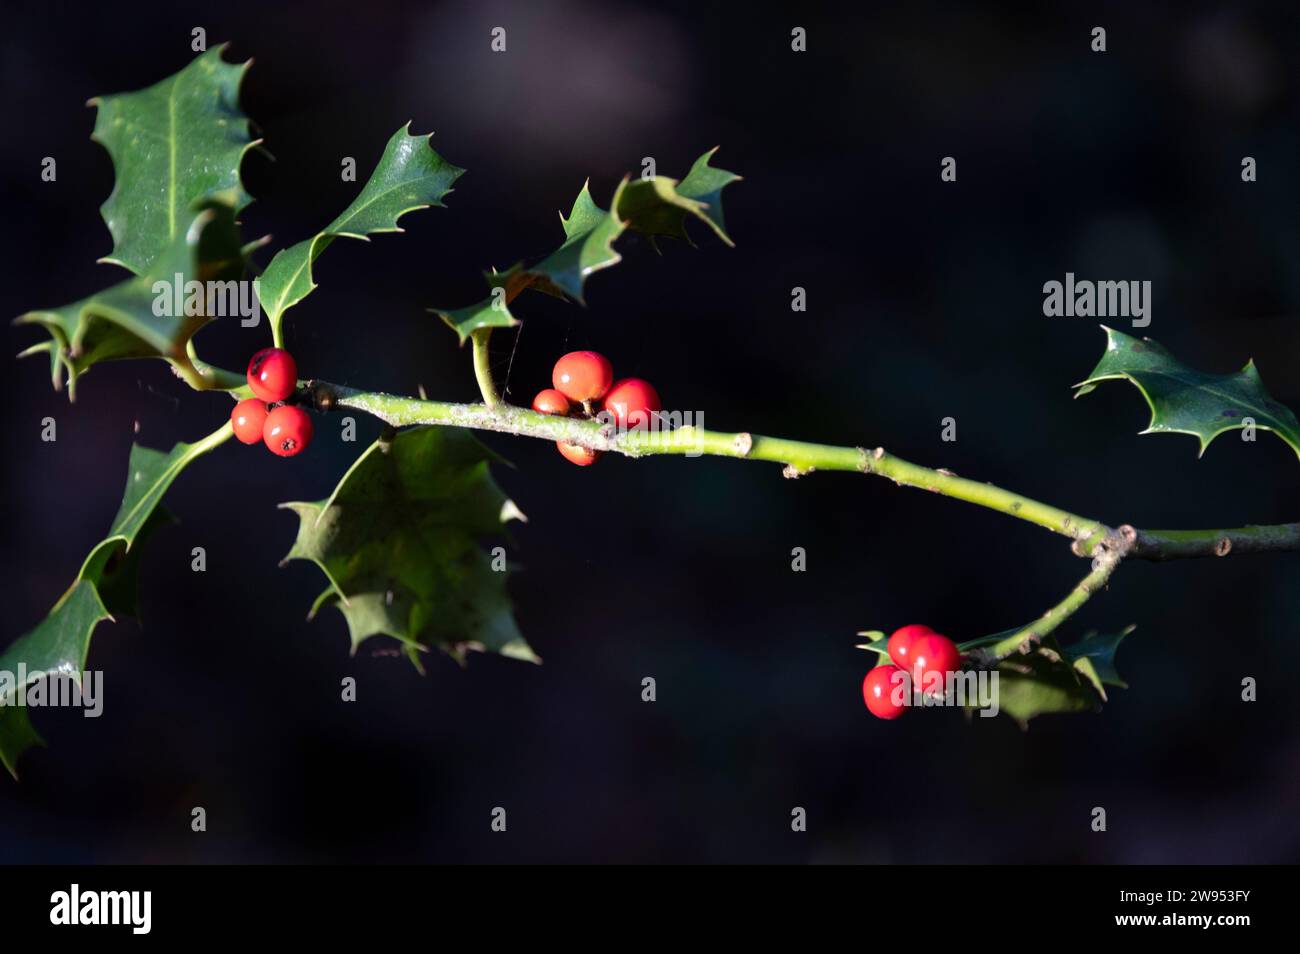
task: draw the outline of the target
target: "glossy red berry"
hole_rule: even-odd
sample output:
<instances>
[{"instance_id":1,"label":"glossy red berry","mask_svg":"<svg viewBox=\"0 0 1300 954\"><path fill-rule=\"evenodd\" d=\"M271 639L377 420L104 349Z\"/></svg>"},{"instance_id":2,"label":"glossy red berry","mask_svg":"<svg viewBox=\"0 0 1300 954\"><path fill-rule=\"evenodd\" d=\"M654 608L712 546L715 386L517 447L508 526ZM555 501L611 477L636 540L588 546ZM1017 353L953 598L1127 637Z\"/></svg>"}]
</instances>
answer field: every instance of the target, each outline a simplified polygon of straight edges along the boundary
<instances>
[{"instance_id":1,"label":"glossy red berry","mask_svg":"<svg viewBox=\"0 0 1300 954\"><path fill-rule=\"evenodd\" d=\"M285 350L273 347L260 350L251 358L247 373L247 381L255 396L269 404L284 400L295 390L297 383L297 368L293 357Z\"/></svg>"},{"instance_id":2,"label":"glossy red berry","mask_svg":"<svg viewBox=\"0 0 1300 954\"><path fill-rule=\"evenodd\" d=\"M571 462L579 466L588 466L594 463L602 456L602 452L583 447L579 445L557 441L557 447L562 456Z\"/></svg>"},{"instance_id":3,"label":"glossy red berry","mask_svg":"<svg viewBox=\"0 0 1300 954\"><path fill-rule=\"evenodd\" d=\"M249 445L262 441L264 423L268 413L265 403L255 398L240 400L232 410L231 417L232 427L237 440Z\"/></svg>"},{"instance_id":4,"label":"glossy red berry","mask_svg":"<svg viewBox=\"0 0 1300 954\"><path fill-rule=\"evenodd\" d=\"M298 454L310 444L313 434L313 427L310 415L298 406L282 405L271 410L267 416L263 426L263 439L267 447L278 456L289 457Z\"/></svg>"},{"instance_id":5,"label":"glossy red berry","mask_svg":"<svg viewBox=\"0 0 1300 954\"><path fill-rule=\"evenodd\" d=\"M895 665L881 665L870 670L864 680L862 689L865 703L871 713L881 719L892 720L903 714L907 707L905 702L907 693L906 688L897 688L905 683L906 673ZM895 689L904 701L895 702Z\"/></svg>"},{"instance_id":6,"label":"glossy red berry","mask_svg":"<svg viewBox=\"0 0 1300 954\"><path fill-rule=\"evenodd\" d=\"M593 351L576 351L564 355L556 363L553 370L553 386L569 399L578 403L600 400L608 391L613 379L611 363L602 355Z\"/></svg>"},{"instance_id":7,"label":"glossy red berry","mask_svg":"<svg viewBox=\"0 0 1300 954\"><path fill-rule=\"evenodd\" d=\"M946 673L958 670L961 665L961 656L954 642L945 636L935 633L918 636L910 647L910 666L913 677L922 691L928 693L936 691L943 692L943 687L938 684L937 678L942 678Z\"/></svg>"},{"instance_id":8,"label":"glossy red berry","mask_svg":"<svg viewBox=\"0 0 1300 954\"><path fill-rule=\"evenodd\" d=\"M551 389L544 389L537 394L532 403L532 409L537 412L550 415L568 415L570 408L570 403L567 397L559 390Z\"/></svg>"},{"instance_id":9,"label":"glossy red berry","mask_svg":"<svg viewBox=\"0 0 1300 954\"><path fill-rule=\"evenodd\" d=\"M614 384L605 396L604 407L611 415L620 428L628 429L639 426L650 427L652 413L662 411L662 403L657 392L648 382L638 378L625 378Z\"/></svg>"},{"instance_id":10,"label":"glossy red berry","mask_svg":"<svg viewBox=\"0 0 1300 954\"><path fill-rule=\"evenodd\" d=\"M906 671L911 669L911 648L915 641L922 636L929 635L935 632L931 627L921 624L910 624L895 631L890 637L887 644L888 654L893 663Z\"/></svg>"}]
</instances>

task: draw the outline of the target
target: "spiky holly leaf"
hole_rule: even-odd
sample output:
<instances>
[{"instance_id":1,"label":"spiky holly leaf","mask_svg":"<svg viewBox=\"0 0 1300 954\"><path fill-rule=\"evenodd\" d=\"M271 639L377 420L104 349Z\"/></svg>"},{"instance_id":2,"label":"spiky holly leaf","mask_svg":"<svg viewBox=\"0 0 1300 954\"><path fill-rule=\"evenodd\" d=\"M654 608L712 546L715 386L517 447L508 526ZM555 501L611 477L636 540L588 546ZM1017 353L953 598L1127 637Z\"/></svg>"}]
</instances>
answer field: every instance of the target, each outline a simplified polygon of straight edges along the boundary
<instances>
[{"instance_id":1,"label":"spiky holly leaf","mask_svg":"<svg viewBox=\"0 0 1300 954\"><path fill-rule=\"evenodd\" d=\"M1092 632L1077 642L1065 647L1065 654L1080 668L1086 660L1091 673L1095 678L1095 686L1103 699L1107 699L1104 686L1109 685L1128 689L1127 683L1120 677L1115 664L1115 658L1119 645L1136 627L1131 625L1118 632L1107 634Z\"/></svg>"},{"instance_id":2,"label":"spiky holly leaf","mask_svg":"<svg viewBox=\"0 0 1300 954\"><path fill-rule=\"evenodd\" d=\"M1025 727L1036 716L1051 713L1094 711L1099 709L1102 701L1090 678L1058 653L1045 646L1027 655L1013 657L998 664L998 708Z\"/></svg>"},{"instance_id":3,"label":"spiky holly leaf","mask_svg":"<svg viewBox=\"0 0 1300 954\"><path fill-rule=\"evenodd\" d=\"M107 535L91 550L83 564L79 577L101 584L105 573L111 569L117 570L116 559L120 553L131 550L137 540L154 529L158 520L168 520L158 509L164 495L179 474L193 461L231 437L231 425L225 424L210 435L194 443L177 443L168 453L137 445L132 446L128 466L128 474L122 502Z\"/></svg>"},{"instance_id":4,"label":"spiky holly leaf","mask_svg":"<svg viewBox=\"0 0 1300 954\"><path fill-rule=\"evenodd\" d=\"M135 584L138 568L139 543L168 518L158 504L179 473L190 463L232 436L229 423L196 443L178 443L169 454L133 445L122 503L107 536L90 551L74 583L37 627L13 642L0 655L0 703L10 702L17 693L17 682L5 687L2 675L24 673L21 683L26 686L53 673L79 678L84 669L91 636L98 622L115 617L111 614L134 614L136 609ZM22 708L0 705L0 759L12 774L22 753L40 741Z\"/></svg>"},{"instance_id":5,"label":"spiky holly leaf","mask_svg":"<svg viewBox=\"0 0 1300 954\"><path fill-rule=\"evenodd\" d=\"M685 180L659 176L623 180L616 189L609 212L600 208L591 197L588 185L584 185L568 217L561 217L567 240L557 251L526 270L535 280L560 290L576 301L582 302L585 279L594 272L615 264L622 259L612 244L628 229L653 237L663 236L688 240L685 224L688 216L702 221L729 245L733 244L725 230L720 194L723 187L739 178L735 174L709 166L708 161L717 148L698 158Z\"/></svg>"},{"instance_id":6,"label":"spiky holly leaf","mask_svg":"<svg viewBox=\"0 0 1300 954\"><path fill-rule=\"evenodd\" d=\"M722 188L742 178L731 172L710 166L709 161L719 147L715 147L696 160L688 174L677 187L678 195L703 203L703 213L718 236L729 245L734 244L726 232L721 197Z\"/></svg>"},{"instance_id":7,"label":"spiky holly leaf","mask_svg":"<svg viewBox=\"0 0 1300 954\"><path fill-rule=\"evenodd\" d=\"M127 545L120 537L101 543L91 555L104 562L98 571L97 588L106 609L115 620L125 617L140 618L138 597L139 565L144 543L159 529L177 521L163 506L156 506ZM82 578L93 578L87 569L83 569Z\"/></svg>"},{"instance_id":8,"label":"spiky holly leaf","mask_svg":"<svg viewBox=\"0 0 1300 954\"><path fill-rule=\"evenodd\" d=\"M504 284L505 276L490 275L488 283L493 284L494 293L483 301L463 309L447 310L430 309L443 319L457 333L462 345L475 331L486 328L510 327L519 324L518 320L512 315L507 305Z\"/></svg>"},{"instance_id":9,"label":"spiky holly leaf","mask_svg":"<svg viewBox=\"0 0 1300 954\"><path fill-rule=\"evenodd\" d=\"M878 664L883 665L888 663L890 659L888 649L888 635L881 631L863 631L856 635L867 638L868 642L857 644L855 648L873 652L882 657Z\"/></svg>"},{"instance_id":10,"label":"spiky holly leaf","mask_svg":"<svg viewBox=\"0 0 1300 954\"><path fill-rule=\"evenodd\" d=\"M568 217L561 220L567 239L556 251L526 270L534 281L542 280L576 301L583 302L583 288L586 278L594 272L612 266L621 260L621 255L614 250L613 243L627 228L627 222L613 211L609 212L597 207L585 183ZM622 199L632 184L625 178L616 189L611 206L613 210L620 210Z\"/></svg>"},{"instance_id":11,"label":"spiky holly leaf","mask_svg":"<svg viewBox=\"0 0 1300 954\"><path fill-rule=\"evenodd\" d=\"M725 230L720 191L740 176L708 165L716 148L699 157L684 180L660 176L621 180L607 211L595 203L585 182L568 216L560 215L566 241L555 251L531 266L518 264L504 272L488 275L492 287L505 287L507 305L519 292L529 288L582 303L586 277L622 260L614 245L627 230L638 232L650 238L669 237L689 241L686 223L691 217L704 223L728 245L734 244ZM463 344L469 332L480 327L503 327L516 322L490 310L497 299L493 297L463 309L434 309L459 335Z\"/></svg>"},{"instance_id":12,"label":"spiky holly leaf","mask_svg":"<svg viewBox=\"0 0 1300 954\"><path fill-rule=\"evenodd\" d=\"M1115 655L1120 643L1135 627L1130 626L1116 634L1090 633L1081 640L1064 647L1052 636L1046 637L1028 653L1014 653L996 664L999 680L999 707L1023 726L1040 714L1097 710L1108 700L1106 686L1128 687L1118 674L1115 664ZM959 644L964 654L991 646L1025 630L1021 628Z\"/></svg>"},{"instance_id":13,"label":"spiky holly leaf","mask_svg":"<svg viewBox=\"0 0 1300 954\"><path fill-rule=\"evenodd\" d=\"M998 676L997 703L999 711L1008 715L1024 727L1035 717L1045 714L1099 710L1105 698L1099 678L1088 656L1073 657L1049 636L1027 654L1017 653L997 663L996 670Z\"/></svg>"},{"instance_id":14,"label":"spiky holly leaf","mask_svg":"<svg viewBox=\"0 0 1300 954\"><path fill-rule=\"evenodd\" d=\"M378 164L360 194L334 221L313 237L281 251L271 261L260 280L261 299L278 341L284 312L307 296L316 286L312 273L312 266L317 257L339 236L366 240L369 234L404 231L398 226L398 219L407 212L432 206L443 207L442 198L452 191L452 185L464 171L444 160L430 145L431 134L411 136L408 122L391 137Z\"/></svg>"},{"instance_id":15,"label":"spiky holly leaf","mask_svg":"<svg viewBox=\"0 0 1300 954\"><path fill-rule=\"evenodd\" d=\"M35 629L14 641L0 656L0 760L16 779L16 761L31 746L40 742L39 736L32 727L19 697L33 682L49 677L70 677L80 682L93 630L100 621L111 618L103 604L93 582L79 579L62 597L48 615Z\"/></svg>"},{"instance_id":16,"label":"spiky holly leaf","mask_svg":"<svg viewBox=\"0 0 1300 954\"><path fill-rule=\"evenodd\" d=\"M1300 424L1292 411L1268 395L1252 360L1242 370L1231 374L1214 374L1197 371L1180 362L1162 346L1151 339L1134 337L1104 326L1108 339L1106 354L1086 380L1077 385L1076 397L1088 393L1103 380L1126 379L1137 385L1151 409L1150 425L1141 433L1174 432L1196 435L1202 455L1212 440L1221 433L1253 425L1258 428L1275 432L1300 455Z\"/></svg>"},{"instance_id":17,"label":"spiky holly leaf","mask_svg":"<svg viewBox=\"0 0 1300 954\"><path fill-rule=\"evenodd\" d=\"M511 612L504 563L497 570L479 540L505 537L504 522L520 513L492 479L488 465L497 458L467 431L455 428L417 427L371 445L350 468L329 498L316 503L296 502L282 504L300 517L297 539L285 560L306 559L320 566L331 586L313 605L313 614L324 605L338 606L348 624L353 651L370 636L385 635L398 641L418 666L418 653L436 646L461 659L467 650L483 650L537 662L517 628Z\"/></svg>"},{"instance_id":18,"label":"spiky holly leaf","mask_svg":"<svg viewBox=\"0 0 1300 954\"><path fill-rule=\"evenodd\" d=\"M114 251L104 258L143 276L189 229L197 204L216 200L238 212L252 200L243 188L239 170L244 155L254 144L249 135L249 121L239 108L239 86L251 61L232 65L221 59L224 44L204 52L181 71L142 91L96 97L89 103L99 108L93 138L104 146L112 158L116 179L114 189L100 210L114 240Z\"/></svg>"},{"instance_id":19,"label":"spiky holly leaf","mask_svg":"<svg viewBox=\"0 0 1300 954\"><path fill-rule=\"evenodd\" d=\"M44 352L50 357L53 386L60 391L66 379L70 400L75 398L76 380L98 362L128 358L157 357L186 360L186 344L199 329L218 314L238 314L240 290L236 281L244 272L245 259L232 206L217 203L191 214L186 228L153 261L147 271L72 304L55 309L30 311L16 319L16 323L42 326L51 337L24 351L22 357ZM186 289L189 282L212 283ZM176 292L178 274L181 294L178 302Z\"/></svg>"},{"instance_id":20,"label":"spiky holly leaf","mask_svg":"<svg viewBox=\"0 0 1300 954\"><path fill-rule=\"evenodd\" d=\"M17 780L17 762L22 754L43 741L32 725L24 708L8 707L0 709L0 762L15 780Z\"/></svg>"}]
</instances>

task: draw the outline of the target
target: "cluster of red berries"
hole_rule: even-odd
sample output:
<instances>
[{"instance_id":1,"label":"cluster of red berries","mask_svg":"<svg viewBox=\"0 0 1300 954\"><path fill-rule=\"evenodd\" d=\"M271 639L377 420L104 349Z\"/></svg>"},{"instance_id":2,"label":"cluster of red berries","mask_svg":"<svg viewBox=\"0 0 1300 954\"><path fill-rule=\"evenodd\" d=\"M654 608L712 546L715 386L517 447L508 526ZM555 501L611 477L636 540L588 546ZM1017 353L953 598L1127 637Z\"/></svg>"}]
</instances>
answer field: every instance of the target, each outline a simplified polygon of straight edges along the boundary
<instances>
[{"instance_id":1,"label":"cluster of red berries","mask_svg":"<svg viewBox=\"0 0 1300 954\"><path fill-rule=\"evenodd\" d=\"M887 648L892 664L877 666L866 675L863 684L864 700L869 711L879 718L891 720L903 714L908 705L895 700L893 689L909 676L913 684L929 690L939 680L946 680L946 674L960 668L962 657L955 643L950 639L921 624L910 624L899 629L888 639Z\"/></svg>"},{"instance_id":2,"label":"cluster of red berries","mask_svg":"<svg viewBox=\"0 0 1300 954\"><path fill-rule=\"evenodd\" d=\"M254 444L261 441L276 455L284 457L294 456L306 448L314 435L311 417L300 407L283 403L297 388L297 367L293 357L285 350L273 347L260 350L252 357L247 372L247 382L255 397L239 401L232 410L231 421L235 436L244 444Z\"/></svg>"},{"instance_id":3,"label":"cluster of red berries","mask_svg":"<svg viewBox=\"0 0 1300 954\"><path fill-rule=\"evenodd\" d=\"M555 363L552 380L554 387L540 391L533 400L532 410L550 415L590 417L596 402L603 401L603 410L621 430L651 425L651 416L663 409L659 394L647 381L637 378L625 378L615 382L611 363L605 356L593 351L576 351L564 355ZM601 452L570 443L557 442L557 447L562 456L576 465L587 466L599 459Z\"/></svg>"}]
</instances>

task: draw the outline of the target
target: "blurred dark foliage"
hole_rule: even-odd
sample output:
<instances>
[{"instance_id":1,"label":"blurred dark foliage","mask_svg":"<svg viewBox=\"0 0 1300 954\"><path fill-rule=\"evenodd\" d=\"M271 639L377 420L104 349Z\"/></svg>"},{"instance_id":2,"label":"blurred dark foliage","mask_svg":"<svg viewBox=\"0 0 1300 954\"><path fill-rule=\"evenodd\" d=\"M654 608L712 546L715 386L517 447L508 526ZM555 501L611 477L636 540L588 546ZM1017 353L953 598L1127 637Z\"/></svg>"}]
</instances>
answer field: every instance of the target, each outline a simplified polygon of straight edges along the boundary
<instances>
[{"instance_id":1,"label":"blurred dark foliage","mask_svg":"<svg viewBox=\"0 0 1300 954\"><path fill-rule=\"evenodd\" d=\"M898 5L891 10L719 8L683 3L502 2L408 5L404 4L6 5L3 53L4 315L75 300L114 278L98 207L113 186L109 157L90 140L89 96L148 85L187 63L192 26L255 61L243 97L276 160L248 158L246 232L292 244L326 223L357 191L338 177L344 155L368 170L391 132L407 120L467 172L443 209L409 215L404 235L335 244L317 266L321 289L292 313L289 342L305 372L345 383L469 400L476 394L468 356L426 307L464 305L483 296L482 270L548 251L585 177L599 201L647 156L679 176L701 151L721 142L717 163L746 177L726 194L735 251L700 232L699 250L626 241L624 263L591 279L586 310L535 296L520 301L522 336L501 335L495 361L515 402L529 401L562 351L594 346L715 427L876 446L1114 522L1176 527L1296 520L1297 459L1280 440L1221 438L1199 462L1191 437L1138 437L1148 413L1137 391L1118 383L1074 403L1069 387L1095 364L1105 341L1092 320L1043 317L1041 284L1064 274L1155 282L1153 335L1194 366L1228 372L1253 355L1276 397L1300 407L1297 25L1295 4ZM439 657L426 676L369 648L349 659L341 618L302 619L323 578L305 563L277 569L295 528L277 501L322 498L377 427L366 421L358 445L326 439L290 463L232 445L183 474L167 503L182 522L150 541L143 565L143 622L105 626L92 644L91 665L108 673L104 717L35 712L51 748L27 756L21 785L0 781L2 861L896 861L1281 862L1300 857L1299 555L1125 567L1064 633L1139 625L1118 659L1131 684L1101 714L1041 719L1025 734L1011 722L929 712L884 725L862 708L856 631L924 620L960 639L1019 625L1059 598L1086 569L1058 538L995 514L879 481L835 474L783 481L778 467L711 459L610 460L578 471L542 442L487 438L517 465L498 476L531 520L517 532L517 617L545 666L474 657L465 672ZM159 363L97 367L69 407L38 360L11 364L3 379L5 640L43 617L114 515L132 439L160 448L207 433L229 410L224 397L191 394ZM204 356L237 367L267 336L230 325L202 335ZM1244 675L1260 679L1260 702L1238 701ZM789 52L791 26L807 27L810 52ZM958 157L958 183L939 183L943 155ZM342 676L358 677L359 702L339 702ZM508 808L508 834L489 832L489 811ZM207 808L208 833L190 833L191 806ZM1107 807L1110 831L1090 832L1091 807ZM490 28L507 27L508 53L489 51ZM1108 29L1108 53L1088 50L1093 25ZM31 329L9 329L10 354L33 342ZM1259 182L1240 182L1243 155L1259 160ZM791 807L808 809L808 833L790 832ZM58 418L58 443L39 441L43 416ZM639 701L643 676L658 679L658 703ZM207 547L208 572L190 572L193 545ZM45 155L58 158L58 183L38 179ZM794 285L808 289L808 313L789 310ZM939 441L943 417L958 419L958 443ZM790 572L793 546L807 548L808 572Z\"/></svg>"}]
</instances>

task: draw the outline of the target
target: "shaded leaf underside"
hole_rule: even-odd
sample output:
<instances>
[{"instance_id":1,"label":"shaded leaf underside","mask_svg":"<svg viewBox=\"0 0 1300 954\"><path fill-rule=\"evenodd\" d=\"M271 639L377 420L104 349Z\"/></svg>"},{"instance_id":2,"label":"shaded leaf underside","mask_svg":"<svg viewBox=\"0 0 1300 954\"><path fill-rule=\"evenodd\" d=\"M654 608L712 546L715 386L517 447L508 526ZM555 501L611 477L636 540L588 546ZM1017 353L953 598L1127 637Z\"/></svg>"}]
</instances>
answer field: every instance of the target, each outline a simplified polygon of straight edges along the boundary
<instances>
[{"instance_id":1,"label":"shaded leaf underside","mask_svg":"<svg viewBox=\"0 0 1300 954\"><path fill-rule=\"evenodd\" d=\"M490 476L489 465L495 458L473 435L460 429L418 427L398 433L390 442L377 441L358 458L327 501L283 503L300 518L297 539L285 560L309 560L321 568L330 583L312 610L333 604L347 621L353 650L370 637L381 634L397 640L414 663L428 647L438 647L461 659L467 650L482 650L536 662L515 624L506 587L507 571L495 569L479 540L504 539L503 521L519 513Z\"/></svg>"}]
</instances>

